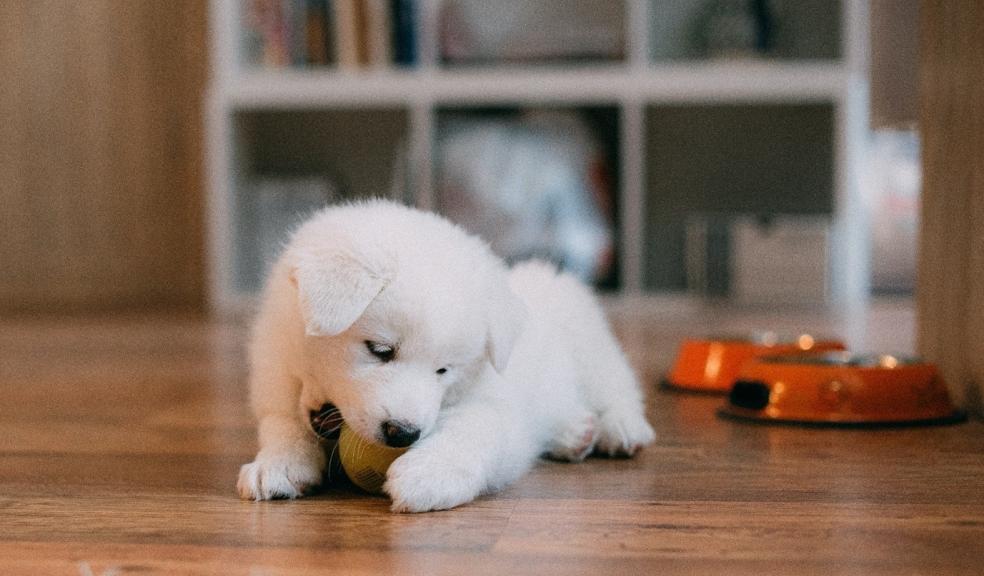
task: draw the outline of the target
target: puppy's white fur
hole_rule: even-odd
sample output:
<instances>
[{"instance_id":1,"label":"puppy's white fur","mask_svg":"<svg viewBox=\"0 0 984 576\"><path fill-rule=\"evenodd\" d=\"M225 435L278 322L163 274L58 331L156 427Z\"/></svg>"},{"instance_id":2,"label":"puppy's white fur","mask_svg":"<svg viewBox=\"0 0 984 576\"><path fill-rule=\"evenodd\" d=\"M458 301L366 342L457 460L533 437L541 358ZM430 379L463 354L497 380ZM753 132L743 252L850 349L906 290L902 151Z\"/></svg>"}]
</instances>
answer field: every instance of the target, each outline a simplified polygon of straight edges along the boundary
<instances>
[{"instance_id":1,"label":"puppy's white fur","mask_svg":"<svg viewBox=\"0 0 984 576\"><path fill-rule=\"evenodd\" d=\"M653 439L653 431L645 419L641 390L592 293L576 280L539 261L520 264L509 271L484 243L437 216L379 200L323 210L299 229L272 270L254 328L251 349L251 401L259 423L259 454L239 471L238 493L245 499L295 498L321 483L326 458L308 423L307 413L330 401L339 407L347 423L362 436L382 443L382 423L392 419L414 424L422 437L390 467L384 489L392 497L394 511L424 511L454 507L508 484L526 471L541 454L578 462L593 450L610 455L630 455ZM383 363L366 348L366 340L395 346L394 360Z\"/></svg>"}]
</instances>

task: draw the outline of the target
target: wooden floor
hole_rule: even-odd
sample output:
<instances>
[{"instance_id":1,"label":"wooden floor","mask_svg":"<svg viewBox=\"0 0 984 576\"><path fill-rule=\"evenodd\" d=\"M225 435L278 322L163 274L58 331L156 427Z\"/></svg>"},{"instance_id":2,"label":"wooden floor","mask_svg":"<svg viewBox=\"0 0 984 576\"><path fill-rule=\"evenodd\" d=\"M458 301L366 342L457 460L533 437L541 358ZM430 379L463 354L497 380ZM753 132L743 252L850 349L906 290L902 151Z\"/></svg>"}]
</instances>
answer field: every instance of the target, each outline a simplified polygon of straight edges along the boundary
<instances>
[{"instance_id":1,"label":"wooden floor","mask_svg":"<svg viewBox=\"0 0 984 576\"><path fill-rule=\"evenodd\" d=\"M810 323L821 330L840 330L838 321L799 315L768 316L682 309L673 312L617 313L619 332L648 383L658 443L633 460L593 459L579 466L545 462L510 489L454 511L412 516L389 514L386 500L336 488L305 500L258 503L240 502L234 490L237 469L253 455L254 437L244 400L243 327L191 319L7 320L0 327L0 574L377 574L756 574L984 574L984 425L978 422L943 428L853 431L741 425L714 417L719 399L659 392L651 384L672 356L677 337L710 330ZM870 329L859 341L903 349L911 347L912 314L904 308L889 307L862 322Z\"/></svg>"}]
</instances>

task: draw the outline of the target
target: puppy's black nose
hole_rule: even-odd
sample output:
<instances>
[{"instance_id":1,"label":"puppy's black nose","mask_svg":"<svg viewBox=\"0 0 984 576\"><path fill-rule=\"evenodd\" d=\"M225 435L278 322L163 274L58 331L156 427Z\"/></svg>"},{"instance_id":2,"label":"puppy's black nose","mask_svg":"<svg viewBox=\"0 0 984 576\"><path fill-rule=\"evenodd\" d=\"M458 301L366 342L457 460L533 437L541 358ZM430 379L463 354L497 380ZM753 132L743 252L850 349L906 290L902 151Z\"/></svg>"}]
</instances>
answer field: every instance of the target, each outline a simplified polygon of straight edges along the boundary
<instances>
[{"instance_id":1,"label":"puppy's black nose","mask_svg":"<svg viewBox=\"0 0 984 576\"><path fill-rule=\"evenodd\" d=\"M390 420L382 423L382 431L386 444L391 447L407 447L414 443L420 436L420 430L416 426L403 422Z\"/></svg>"}]
</instances>

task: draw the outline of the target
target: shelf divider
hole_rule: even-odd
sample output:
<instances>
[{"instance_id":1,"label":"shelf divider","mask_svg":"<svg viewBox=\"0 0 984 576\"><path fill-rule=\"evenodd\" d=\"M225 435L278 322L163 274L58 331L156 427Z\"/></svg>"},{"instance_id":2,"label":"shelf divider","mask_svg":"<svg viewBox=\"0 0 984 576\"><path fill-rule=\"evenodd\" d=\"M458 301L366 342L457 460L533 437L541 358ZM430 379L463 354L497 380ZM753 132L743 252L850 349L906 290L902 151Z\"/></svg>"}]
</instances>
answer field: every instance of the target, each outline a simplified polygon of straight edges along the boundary
<instances>
[{"instance_id":1,"label":"shelf divider","mask_svg":"<svg viewBox=\"0 0 984 576\"><path fill-rule=\"evenodd\" d=\"M644 185L646 168L644 158L644 105L639 99L626 99L621 102L620 117L621 190L618 204L619 208L620 234L618 241L621 267L620 276L623 294L631 295L641 294L643 290L643 249L645 234L645 226Z\"/></svg>"},{"instance_id":2,"label":"shelf divider","mask_svg":"<svg viewBox=\"0 0 984 576\"><path fill-rule=\"evenodd\" d=\"M629 67L636 71L644 71L650 65L649 29L649 16L650 0L625 0L627 13L626 24L627 56Z\"/></svg>"},{"instance_id":3,"label":"shelf divider","mask_svg":"<svg viewBox=\"0 0 984 576\"><path fill-rule=\"evenodd\" d=\"M436 135L434 131L434 115L433 102L422 100L413 104L411 111L410 144L409 148L410 158L409 169L411 173L412 193L416 206L424 210L436 211L436 200L434 192L434 162L433 158L434 142Z\"/></svg>"}]
</instances>

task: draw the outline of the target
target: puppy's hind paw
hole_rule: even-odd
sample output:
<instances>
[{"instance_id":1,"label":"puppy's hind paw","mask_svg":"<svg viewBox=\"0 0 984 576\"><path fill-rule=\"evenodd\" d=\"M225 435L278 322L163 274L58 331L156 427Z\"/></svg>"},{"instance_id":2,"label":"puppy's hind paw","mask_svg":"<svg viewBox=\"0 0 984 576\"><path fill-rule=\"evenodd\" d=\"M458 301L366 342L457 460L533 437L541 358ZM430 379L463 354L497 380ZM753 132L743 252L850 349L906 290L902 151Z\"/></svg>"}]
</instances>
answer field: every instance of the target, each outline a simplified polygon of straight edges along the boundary
<instances>
[{"instance_id":1,"label":"puppy's hind paw","mask_svg":"<svg viewBox=\"0 0 984 576\"><path fill-rule=\"evenodd\" d=\"M324 460L323 453L320 459L310 455L285 453L277 454L267 454L261 451L254 462L243 465L240 470L237 485L237 489L241 498L248 500L293 499L302 496L321 483Z\"/></svg>"},{"instance_id":2,"label":"puppy's hind paw","mask_svg":"<svg viewBox=\"0 0 984 576\"><path fill-rule=\"evenodd\" d=\"M553 442L547 455L550 459L573 462L581 462L593 451L599 436L595 419L592 415L587 415L566 427Z\"/></svg>"},{"instance_id":3,"label":"puppy's hind paw","mask_svg":"<svg viewBox=\"0 0 984 576\"><path fill-rule=\"evenodd\" d=\"M641 413L623 413L619 411L612 410L600 416L599 435L595 450L597 454L616 457L631 457L643 447L653 442L655 434L652 428Z\"/></svg>"}]
</instances>

